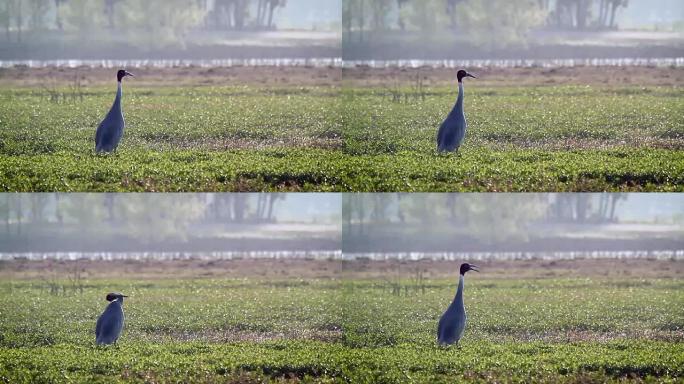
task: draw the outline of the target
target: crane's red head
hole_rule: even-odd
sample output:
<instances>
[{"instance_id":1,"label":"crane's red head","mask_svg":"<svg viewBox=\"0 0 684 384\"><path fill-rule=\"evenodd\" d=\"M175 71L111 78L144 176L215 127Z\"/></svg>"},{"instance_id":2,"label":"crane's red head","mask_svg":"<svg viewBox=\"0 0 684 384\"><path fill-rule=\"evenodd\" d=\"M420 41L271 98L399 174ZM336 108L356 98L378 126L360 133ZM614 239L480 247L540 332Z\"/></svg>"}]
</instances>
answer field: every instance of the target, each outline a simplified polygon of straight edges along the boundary
<instances>
[{"instance_id":1,"label":"crane's red head","mask_svg":"<svg viewBox=\"0 0 684 384\"><path fill-rule=\"evenodd\" d=\"M457 72L457 76L458 82L461 82L464 77L469 77L476 78L475 76L466 72L466 71L462 69Z\"/></svg>"},{"instance_id":2,"label":"crane's red head","mask_svg":"<svg viewBox=\"0 0 684 384\"><path fill-rule=\"evenodd\" d=\"M460 267L460 275L465 275L465 273L472 270L473 271L479 272L479 267L476 267L478 266L467 263L463 263Z\"/></svg>"},{"instance_id":3,"label":"crane's red head","mask_svg":"<svg viewBox=\"0 0 684 384\"><path fill-rule=\"evenodd\" d=\"M124 77L129 76L135 77L133 74L122 69L117 72L117 78L118 82L121 82Z\"/></svg>"},{"instance_id":4,"label":"crane's red head","mask_svg":"<svg viewBox=\"0 0 684 384\"><path fill-rule=\"evenodd\" d=\"M120 293L108 293L106 297L106 300L111 302L113 301L127 297L129 297Z\"/></svg>"}]
</instances>

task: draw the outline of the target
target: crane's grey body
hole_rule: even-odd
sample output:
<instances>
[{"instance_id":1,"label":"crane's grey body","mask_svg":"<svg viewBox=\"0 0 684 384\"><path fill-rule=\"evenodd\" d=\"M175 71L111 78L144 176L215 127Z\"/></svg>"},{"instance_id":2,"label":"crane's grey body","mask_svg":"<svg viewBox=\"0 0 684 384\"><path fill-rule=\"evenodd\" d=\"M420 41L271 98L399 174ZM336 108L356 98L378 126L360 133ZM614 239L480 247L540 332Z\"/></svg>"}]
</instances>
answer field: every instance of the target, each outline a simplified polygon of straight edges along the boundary
<instances>
[{"instance_id":1,"label":"crane's grey body","mask_svg":"<svg viewBox=\"0 0 684 384\"><path fill-rule=\"evenodd\" d=\"M464 140L467 128L467 123L464 111L464 88L462 80L466 77L476 77L463 70L459 70L457 75L458 81L458 96L455 104L451 111L441 125L438 131L437 138L438 152L448 152L457 151Z\"/></svg>"},{"instance_id":2,"label":"crane's grey body","mask_svg":"<svg viewBox=\"0 0 684 384\"><path fill-rule=\"evenodd\" d=\"M461 269L457 291L455 297L450 305L442 315L438 323L437 336L439 345L445 345L458 344L463 335L466 326L467 318L465 309L463 296L464 284L464 277L466 272L472 270L477 271L476 266L465 263L461 265Z\"/></svg>"},{"instance_id":3,"label":"crane's grey body","mask_svg":"<svg viewBox=\"0 0 684 384\"><path fill-rule=\"evenodd\" d=\"M96 134L96 152L110 152L116 149L122 137L125 126L124 116L121 108L122 86L121 82L119 82L115 100L110 110L98 127Z\"/></svg>"},{"instance_id":4,"label":"crane's grey body","mask_svg":"<svg viewBox=\"0 0 684 384\"><path fill-rule=\"evenodd\" d=\"M125 124L121 103L122 95L122 81L123 77L133 75L121 69L117 74L118 84L117 93L113 105L103 120L97 128L95 141L96 143L96 152L112 152L116 149L123 135Z\"/></svg>"},{"instance_id":5,"label":"crane's grey body","mask_svg":"<svg viewBox=\"0 0 684 384\"><path fill-rule=\"evenodd\" d=\"M459 276L459 283L456 295L452 303L440 318L438 326L438 340L439 344L446 345L457 343L462 337L464 332L467 319L463 298L464 275Z\"/></svg>"},{"instance_id":6,"label":"crane's grey body","mask_svg":"<svg viewBox=\"0 0 684 384\"><path fill-rule=\"evenodd\" d=\"M463 91L463 83L459 81L459 93L456 103L451 111L439 128L437 140L438 144L438 150L441 152L451 152L459 148L464 139L467 127L467 124L463 108L463 100L464 96Z\"/></svg>"},{"instance_id":7,"label":"crane's grey body","mask_svg":"<svg viewBox=\"0 0 684 384\"><path fill-rule=\"evenodd\" d=\"M96 332L96 343L99 345L105 345L115 343L118 339L123 329L124 324L123 299L125 296L121 294L111 293L107 295L107 300L111 302L97 320L95 334Z\"/></svg>"}]
</instances>

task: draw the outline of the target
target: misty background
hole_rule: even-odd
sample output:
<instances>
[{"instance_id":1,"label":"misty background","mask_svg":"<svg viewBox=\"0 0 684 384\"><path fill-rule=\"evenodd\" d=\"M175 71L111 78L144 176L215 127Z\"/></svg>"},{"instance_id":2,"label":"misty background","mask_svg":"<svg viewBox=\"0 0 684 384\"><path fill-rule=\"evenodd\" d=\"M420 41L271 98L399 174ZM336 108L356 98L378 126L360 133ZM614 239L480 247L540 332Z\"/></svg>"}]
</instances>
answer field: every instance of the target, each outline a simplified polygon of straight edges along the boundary
<instances>
[{"instance_id":1,"label":"misty background","mask_svg":"<svg viewBox=\"0 0 684 384\"><path fill-rule=\"evenodd\" d=\"M456 194L344 194L343 199L343 249L345 253L446 252L568 252L673 250L684 254L684 194L603 193L477 194Z\"/></svg>"},{"instance_id":2,"label":"misty background","mask_svg":"<svg viewBox=\"0 0 684 384\"><path fill-rule=\"evenodd\" d=\"M453 59L457 60L492 59L536 59L670 57L684 57L684 2L679 0L343 0L343 60Z\"/></svg>"},{"instance_id":3,"label":"misty background","mask_svg":"<svg viewBox=\"0 0 684 384\"><path fill-rule=\"evenodd\" d=\"M0 194L0 253L43 252L217 252L240 251L296 251L341 250L341 196L336 194L254 193L219 194L207 193L190 194L32 193Z\"/></svg>"},{"instance_id":4,"label":"misty background","mask_svg":"<svg viewBox=\"0 0 684 384\"><path fill-rule=\"evenodd\" d=\"M0 60L101 59L207 59L281 57L291 58L340 57L341 0L55 0L1 0L0 5Z\"/></svg>"},{"instance_id":5,"label":"misty background","mask_svg":"<svg viewBox=\"0 0 684 384\"><path fill-rule=\"evenodd\" d=\"M429 253L470 253L637 252L642 252L636 257L652 257L654 251L667 251L677 259L684 258L684 194L591 193L464 194L418 193L414 194L390 193L335 194L321 193L221 193L169 194L22 193L18 194L0 194L0 260L19 257L40 258L109 258L104 253L122 253L116 258L176 258L180 252L186 257L212 258L257 257L277 258L300 257L337 258L369 253L379 254L416 253L418 258L429 257ZM146 255L146 253L167 252L171 255Z\"/></svg>"}]
</instances>

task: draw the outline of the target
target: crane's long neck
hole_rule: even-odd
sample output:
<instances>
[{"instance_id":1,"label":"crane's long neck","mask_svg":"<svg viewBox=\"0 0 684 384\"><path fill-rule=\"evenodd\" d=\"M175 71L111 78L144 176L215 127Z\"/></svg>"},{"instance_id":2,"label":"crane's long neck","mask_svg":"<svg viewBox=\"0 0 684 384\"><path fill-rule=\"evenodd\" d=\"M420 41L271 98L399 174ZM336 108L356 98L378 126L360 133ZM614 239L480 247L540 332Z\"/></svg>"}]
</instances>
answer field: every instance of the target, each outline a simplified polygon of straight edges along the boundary
<instances>
[{"instance_id":1,"label":"crane's long neck","mask_svg":"<svg viewBox=\"0 0 684 384\"><path fill-rule=\"evenodd\" d=\"M460 275L459 278L459 282L457 290L456 295L452 303L452 306L458 306L463 307L464 305L463 299L464 279L464 275Z\"/></svg>"},{"instance_id":2,"label":"crane's long neck","mask_svg":"<svg viewBox=\"0 0 684 384\"><path fill-rule=\"evenodd\" d=\"M123 312L122 302L117 299L111 302L108 307L108 310L111 311Z\"/></svg>"},{"instance_id":3,"label":"crane's long neck","mask_svg":"<svg viewBox=\"0 0 684 384\"><path fill-rule=\"evenodd\" d=\"M122 83L120 80L118 83L117 93L116 96L112 109L114 111L120 112L121 110L122 87Z\"/></svg>"},{"instance_id":4,"label":"crane's long neck","mask_svg":"<svg viewBox=\"0 0 684 384\"><path fill-rule=\"evenodd\" d=\"M463 110L464 90L462 82L459 82L458 85L459 92L456 103L456 108L460 110L460 111L464 111Z\"/></svg>"},{"instance_id":5,"label":"crane's long neck","mask_svg":"<svg viewBox=\"0 0 684 384\"><path fill-rule=\"evenodd\" d=\"M464 92L463 83L459 81L458 84L458 89L459 91L456 103L453 109L452 108L452 113L463 113L463 108Z\"/></svg>"}]
</instances>

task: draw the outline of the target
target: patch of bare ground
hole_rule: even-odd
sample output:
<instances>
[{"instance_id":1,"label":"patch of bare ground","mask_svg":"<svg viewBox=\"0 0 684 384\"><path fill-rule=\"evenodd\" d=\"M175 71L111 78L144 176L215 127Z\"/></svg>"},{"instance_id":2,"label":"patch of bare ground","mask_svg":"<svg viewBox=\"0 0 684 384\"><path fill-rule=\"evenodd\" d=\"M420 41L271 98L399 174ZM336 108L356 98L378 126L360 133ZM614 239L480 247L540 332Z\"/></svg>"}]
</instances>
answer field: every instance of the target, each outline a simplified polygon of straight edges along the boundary
<instances>
[{"instance_id":1,"label":"patch of bare ground","mask_svg":"<svg viewBox=\"0 0 684 384\"><path fill-rule=\"evenodd\" d=\"M543 68L467 68L478 76L477 83L483 86L529 86L562 85L662 86L684 86L684 68L631 66L627 67L579 67ZM455 85L456 69L423 67L419 68L390 68L374 69L369 67L343 68L342 78L344 86L363 87L377 87L415 84L417 75L423 77L424 86Z\"/></svg>"},{"instance_id":2,"label":"patch of bare ground","mask_svg":"<svg viewBox=\"0 0 684 384\"><path fill-rule=\"evenodd\" d=\"M116 261L90 260L83 259L75 261L57 260L43 260L39 261L17 260L0 262L0 278L31 279L40 278L47 273L54 273L65 278L71 275L76 267L80 270L84 278L110 278L114 276L123 276L136 279L155 280L169 278L236 278L251 277L255 278L306 279L334 279L340 277L340 262L329 260L283 259L272 260L254 259L219 260L170 260L166 261L154 260L139 261L133 260Z\"/></svg>"},{"instance_id":3,"label":"patch of bare ground","mask_svg":"<svg viewBox=\"0 0 684 384\"><path fill-rule=\"evenodd\" d=\"M485 261L478 261L473 263L479 266L481 271L480 275L485 278L508 279L543 278L588 277L594 277L619 278L623 277L644 278L684 278L684 262L671 260L625 259L621 260L611 259L579 259L577 260L553 260ZM406 261L382 261L356 260L343 262L344 276L352 278L373 279L392 277L399 278L413 278L419 271L424 278L449 278L457 275L461 263L469 260L450 261L434 260Z\"/></svg>"},{"instance_id":4,"label":"patch of bare ground","mask_svg":"<svg viewBox=\"0 0 684 384\"><path fill-rule=\"evenodd\" d=\"M137 370L130 368L124 368L121 373L120 378L126 382L137 382L152 383L175 382L209 383L242 384L262 384L268 381L263 375L253 372L238 371L234 372L229 372L223 368L218 368L216 372L204 370L193 372L191 376L187 377L177 376L178 372L160 372L152 370ZM303 380L297 377L278 377L270 380L275 383L299 383ZM217 379L218 374L221 380Z\"/></svg>"},{"instance_id":5,"label":"patch of bare ground","mask_svg":"<svg viewBox=\"0 0 684 384\"><path fill-rule=\"evenodd\" d=\"M155 260L139 261L132 260L120 261L85 260L71 261L43 260L39 261L15 260L0 262L0 279L36 279L51 273L67 279L77 267L84 278L110 278L114 276L125 276L132 279L156 280L170 278L248 278L291 279L334 279L347 278L358 279L413 278L419 270L425 278L449 278L456 274L462 261L423 260L417 261L390 260L386 261L356 260L351 261L288 259L240 259L236 260L177 260L159 261ZM607 259L554 260L484 261L474 263L481 267L481 277L502 279L537 278L589 277L671 278L680 280L684 275L684 261L636 259L625 260Z\"/></svg>"},{"instance_id":6,"label":"patch of bare ground","mask_svg":"<svg viewBox=\"0 0 684 384\"><path fill-rule=\"evenodd\" d=\"M213 151L234 150L242 149L259 150L273 148L293 148L297 147L306 148L312 148L332 150L342 148L343 142L341 138L297 137L291 137L275 138L263 140L240 138L176 138L164 140L159 140L155 139L151 143L155 149L171 148L176 149L204 149Z\"/></svg>"},{"instance_id":7,"label":"patch of bare ground","mask_svg":"<svg viewBox=\"0 0 684 384\"><path fill-rule=\"evenodd\" d=\"M684 330L654 330L647 329L643 330L631 330L627 332L601 332L582 330L553 331L542 333L534 333L511 335L508 334L503 337L509 337L517 341L530 342L539 341L557 343L596 342L608 342L616 340L629 339L639 339L669 342L680 342L684 341Z\"/></svg>"},{"instance_id":8,"label":"patch of bare ground","mask_svg":"<svg viewBox=\"0 0 684 384\"><path fill-rule=\"evenodd\" d=\"M674 150L684 150L684 141L678 139L647 137L634 137L622 140L620 139L612 139L604 140L596 139L574 138L563 139L563 138L536 140L503 140L496 139L492 141L486 140L482 143L489 149L499 150L522 149L567 150L605 150L628 147L631 148L640 148Z\"/></svg>"},{"instance_id":9,"label":"patch of bare ground","mask_svg":"<svg viewBox=\"0 0 684 384\"><path fill-rule=\"evenodd\" d=\"M187 330L181 331L158 331L148 332L139 336L150 339L158 342L171 340L177 342L191 342L195 341L213 343L226 343L249 342L256 343L283 340L310 340L326 342L335 342L342 339L342 330L339 328L328 330L308 329L300 330L294 329L281 332L273 331L268 331L262 332L237 329L225 329L203 330L191 331Z\"/></svg>"},{"instance_id":10,"label":"patch of bare ground","mask_svg":"<svg viewBox=\"0 0 684 384\"><path fill-rule=\"evenodd\" d=\"M208 68L194 67L172 68L158 68L148 67L126 68L137 76L133 80L137 86L185 86L189 85L202 86L232 86L236 85L275 86L306 86L337 87L341 82L342 69L331 67L265 67L220 67ZM5 86L32 87L41 87L46 84L52 84L58 86L65 86L73 84L75 78L79 77L83 86L105 85L114 83L116 76L116 69L80 67L76 68L59 68L55 67L37 68L16 67L0 69L0 85Z\"/></svg>"},{"instance_id":11,"label":"patch of bare ground","mask_svg":"<svg viewBox=\"0 0 684 384\"><path fill-rule=\"evenodd\" d=\"M264 377L252 372L238 371L225 378L221 378L221 382L228 384L263 384L267 381ZM289 375L278 377L269 377L269 381L273 383L280 384L301 383L303 380L295 374L292 373ZM214 379L207 382L214 383Z\"/></svg>"},{"instance_id":12,"label":"patch of bare ground","mask_svg":"<svg viewBox=\"0 0 684 384\"><path fill-rule=\"evenodd\" d=\"M239 371L221 379L221 382L228 384L263 384L267 381L264 377L252 372ZM287 376L277 377L270 377L268 380L273 383L280 384L300 383L304 381L293 373ZM207 382L211 383L217 382L213 379Z\"/></svg>"},{"instance_id":13,"label":"patch of bare ground","mask_svg":"<svg viewBox=\"0 0 684 384\"><path fill-rule=\"evenodd\" d=\"M135 84L141 86L227 86L234 85L279 86L309 86L332 87L346 86L361 87L382 87L414 84L417 76L423 77L425 86L454 85L456 69L423 67L419 68L389 68L375 69L368 67L345 68L325 67L225 67L203 68L198 67L164 68L141 67L127 69L136 74ZM684 68L631 66L627 67L578 67L555 68L467 68L478 75L477 83L486 86L534 86L555 85L672 86L684 86ZM80 77L83 86L111 84L115 75L113 69L81 67L77 68L27 68L18 67L0 69L0 86L41 87L46 84L67 86L73 83L76 76Z\"/></svg>"}]
</instances>

